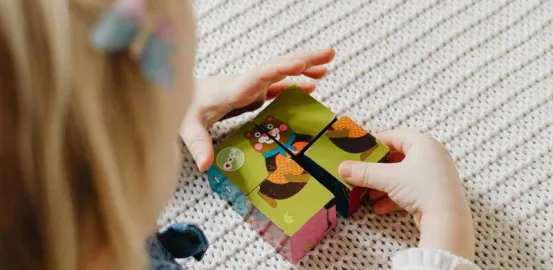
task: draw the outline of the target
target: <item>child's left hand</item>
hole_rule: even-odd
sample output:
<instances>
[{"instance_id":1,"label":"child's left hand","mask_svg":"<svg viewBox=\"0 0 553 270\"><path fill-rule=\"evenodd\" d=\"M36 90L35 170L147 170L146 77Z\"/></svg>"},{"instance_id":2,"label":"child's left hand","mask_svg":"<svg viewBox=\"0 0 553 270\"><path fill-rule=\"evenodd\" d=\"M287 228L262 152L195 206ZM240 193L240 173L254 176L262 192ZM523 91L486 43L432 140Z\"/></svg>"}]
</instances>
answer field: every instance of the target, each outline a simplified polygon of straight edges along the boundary
<instances>
[{"instance_id":1,"label":"child's left hand","mask_svg":"<svg viewBox=\"0 0 553 270\"><path fill-rule=\"evenodd\" d=\"M285 89L291 85L296 84L305 91L309 93L315 90L315 84L310 82L302 82L294 83L284 80L286 77L303 75L315 79L319 79L325 76L327 72L326 64L333 60L335 53L334 49L328 48L322 50L288 54L273 59L264 64L238 75L221 75L199 79L196 83L196 90L194 99L184 120L181 135L201 171L207 170L214 160L214 152L211 137L207 130L217 121L239 115L245 112L254 110L262 106L265 101L276 97Z\"/></svg>"}]
</instances>

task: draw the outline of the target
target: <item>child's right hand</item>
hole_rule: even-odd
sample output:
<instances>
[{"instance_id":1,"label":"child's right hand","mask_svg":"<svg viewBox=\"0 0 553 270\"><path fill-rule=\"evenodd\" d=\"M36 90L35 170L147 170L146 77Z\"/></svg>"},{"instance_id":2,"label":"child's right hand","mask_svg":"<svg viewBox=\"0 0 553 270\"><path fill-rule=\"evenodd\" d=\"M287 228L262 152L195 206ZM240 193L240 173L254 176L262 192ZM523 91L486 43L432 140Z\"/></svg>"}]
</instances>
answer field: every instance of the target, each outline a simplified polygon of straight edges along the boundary
<instances>
[{"instance_id":1,"label":"child's right hand","mask_svg":"<svg viewBox=\"0 0 553 270\"><path fill-rule=\"evenodd\" d=\"M419 247L425 248L445 250L470 260L474 259L474 231L470 209L453 160L446 148L442 144L430 137L408 129L388 131L375 136L391 149L390 163L371 163L355 161L346 161L341 164L340 169L341 176L353 185L367 187L381 192L370 192L371 199L376 200L374 207L375 212L385 214L402 208L414 215L415 221L421 232Z\"/></svg>"}]
</instances>

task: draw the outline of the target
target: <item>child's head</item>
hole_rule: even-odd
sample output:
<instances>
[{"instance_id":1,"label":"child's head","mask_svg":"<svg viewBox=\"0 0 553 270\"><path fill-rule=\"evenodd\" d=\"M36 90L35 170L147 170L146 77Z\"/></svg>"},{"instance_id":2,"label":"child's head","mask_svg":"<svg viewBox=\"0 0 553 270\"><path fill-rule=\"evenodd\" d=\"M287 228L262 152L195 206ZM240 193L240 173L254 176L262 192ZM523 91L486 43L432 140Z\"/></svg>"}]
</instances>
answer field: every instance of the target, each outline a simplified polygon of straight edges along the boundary
<instances>
[{"instance_id":1,"label":"child's head","mask_svg":"<svg viewBox=\"0 0 553 270\"><path fill-rule=\"evenodd\" d=\"M67 269L84 268L85 264L99 262L101 257L115 264L118 269L136 269L143 263L144 239L155 227L156 218L172 190L176 180L178 129L192 94L195 39L191 6L184 0L145 1L146 8L154 18L170 19L173 23L176 51L174 58L175 81L170 89L161 89L147 81L129 52L107 53L97 49L91 43L91 32L102 16L114 4L107 0L1 0L0 8L0 266L10 269Z\"/></svg>"}]
</instances>

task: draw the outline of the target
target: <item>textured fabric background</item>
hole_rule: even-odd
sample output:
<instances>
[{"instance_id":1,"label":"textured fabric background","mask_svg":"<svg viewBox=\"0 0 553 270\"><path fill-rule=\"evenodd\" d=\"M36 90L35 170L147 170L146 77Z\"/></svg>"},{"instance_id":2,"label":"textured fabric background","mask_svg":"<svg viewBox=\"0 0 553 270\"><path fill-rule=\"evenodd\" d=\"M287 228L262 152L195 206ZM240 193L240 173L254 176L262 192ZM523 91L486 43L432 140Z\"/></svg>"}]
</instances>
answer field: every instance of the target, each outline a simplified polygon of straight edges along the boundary
<instances>
[{"instance_id":1,"label":"textured fabric background","mask_svg":"<svg viewBox=\"0 0 553 270\"><path fill-rule=\"evenodd\" d=\"M198 76L240 72L272 57L289 52L333 45L338 51L327 78L319 82L316 97L338 114L347 114L372 132L401 127L412 127L431 134L446 144L455 157L472 206L477 235L477 263L484 269L553 269L553 24L553 1L525 0L447 0L442 1L424 0L281 0L277 1L197 0L194 2L198 20ZM337 228L297 266L290 265L256 234L210 190L205 175L196 170L191 159L186 153L178 190L158 222L163 225L176 221L197 223L204 229L212 245L202 262L182 261L183 265L196 269L366 269L390 268L390 257L398 250L416 245L418 233L410 217L404 214L378 217L365 208L349 219L340 221ZM253 115L249 114L217 125L211 130L215 140L219 140Z\"/></svg>"}]
</instances>

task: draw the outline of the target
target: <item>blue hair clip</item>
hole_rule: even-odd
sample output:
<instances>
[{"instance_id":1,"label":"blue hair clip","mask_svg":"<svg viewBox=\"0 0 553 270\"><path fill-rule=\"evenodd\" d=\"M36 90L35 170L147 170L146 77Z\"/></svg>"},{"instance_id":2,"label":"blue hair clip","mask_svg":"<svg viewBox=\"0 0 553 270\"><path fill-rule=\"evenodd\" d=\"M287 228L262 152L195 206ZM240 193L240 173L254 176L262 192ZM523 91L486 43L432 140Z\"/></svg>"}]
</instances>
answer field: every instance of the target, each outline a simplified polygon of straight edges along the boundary
<instances>
[{"instance_id":1,"label":"blue hair clip","mask_svg":"<svg viewBox=\"0 0 553 270\"><path fill-rule=\"evenodd\" d=\"M129 50L139 33L142 7L143 2L139 0L127 0L119 1L113 8L106 12L93 31L91 38L94 46L99 49L108 52L118 52ZM161 24L151 33L149 33L145 40L139 56L139 65L141 70L145 77L153 83L158 85L165 86L172 85L174 78L174 71L171 64L171 56L175 49L174 45L171 39L171 30L169 24Z\"/></svg>"}]
</instances>

